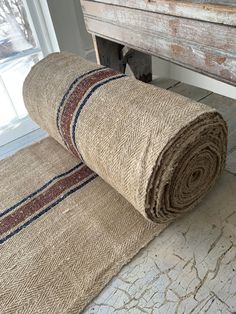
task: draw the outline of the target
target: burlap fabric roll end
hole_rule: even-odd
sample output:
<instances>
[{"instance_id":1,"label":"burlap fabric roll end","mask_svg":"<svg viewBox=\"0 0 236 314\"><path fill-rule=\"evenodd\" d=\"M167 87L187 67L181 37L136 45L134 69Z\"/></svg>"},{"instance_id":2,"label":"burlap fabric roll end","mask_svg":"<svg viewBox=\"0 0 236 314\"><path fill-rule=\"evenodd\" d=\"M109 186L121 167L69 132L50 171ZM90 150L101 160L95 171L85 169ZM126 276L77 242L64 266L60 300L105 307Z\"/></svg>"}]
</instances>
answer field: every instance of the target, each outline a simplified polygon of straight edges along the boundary
<instances>
[{"instance_id":1,"label":"burlap fabric roll end","mask_svg":"<svg viewBox=\"0 0 236 314\"><path fill-rule=\"evenodd\" d=\"M167 222L176 218L199 203L213 185L225 166L227 142L227 129L225 121L219 113L204 105L190 100L174 93L140 82L109 69L89 62L76 55L68 53L53 53L34 66L24 83L24 97L27 108L32 118L53 137L67 149L84 161L89 167L107 182L132 204L144 217L158 223Z\"/></svg>"}]
</instances>

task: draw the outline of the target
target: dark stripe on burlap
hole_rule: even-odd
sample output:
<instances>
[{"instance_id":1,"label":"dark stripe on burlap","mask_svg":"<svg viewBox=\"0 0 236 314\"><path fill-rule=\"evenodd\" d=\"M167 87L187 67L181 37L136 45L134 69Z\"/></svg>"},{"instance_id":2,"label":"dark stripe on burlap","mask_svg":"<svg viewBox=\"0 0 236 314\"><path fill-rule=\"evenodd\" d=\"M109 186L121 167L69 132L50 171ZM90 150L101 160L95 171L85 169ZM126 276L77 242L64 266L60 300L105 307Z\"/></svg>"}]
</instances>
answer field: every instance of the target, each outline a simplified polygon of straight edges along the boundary
<instances>
[{"instance_id":1,"label":"dark stripe on burlap","mask_svg":"<svg viewBox=\"0 0 236 314\"><path fill-rule=\"evenodd\" d=\"M77 112L77 109L81 107L81 100L83 108L88 99L97 88L108 82L103 80L109 78L123 77L124 75L119 74L117 71L107 68L95 72L87 76L78 82L74 89L68 97L65 103L61 114L59 119L59 123L60 133L62 137L63 141L67 147L73 154L82 158L82 157L76 147L75 143L72 142L73 132L71 135L72 123L75 112ZM85 96L89 92L89 97ZM86 97L84 102L83 97Z\"/></svg>"},{"instance_id":2,"label":"dark stripe on burlap","mask_svg":"<svg viewBox=\"0 0 236 314\"><path fill-rule=\"evenodd\" d=\"M34 216L16 229L12 232L6 236L1 239L0 240L0 245L18 233L23 229L30 225L30 224L39 218L50 210L57 205L63 201L69 196L75 192L79 190L89 183L95 179L98 175L94 174L93 176L89 178L80 185L70 190L65 194L53 203L39 212Z\"/></svg>"},{"instance_id":3,"label":"dark stripe on burlap","mask_svg":"<svg viewBox=\"0 0 236 314\"><path fill-rule=\"evenodd\" d=\"M82 75L78 76L70 85L68 89L64 95L58 107L57 112L57 116L56 121L58 130L60 133L61 134L59 122L60 118L60 114L63 106L65 103L65 101L68 96L72 90L78 82L79 81L86 76L95 72L97 72L105 68L106 67L102 67L100 68L94 69L87 72Z\"/></svg>"},{"instance_id":4,"label":"dark stripe on burlap","mask_svg":"<svg viewBox=\"0 0 236 314\"><path fill-rule=\"evenodd\" d=\"M68 197L71 193L70 191L78 190L78 185L84 186L84 183L97 176L93 172L93 171L86 166L81 164L81 167L69 175L60 179L53 184L49 187L45 189L41 192L37 194L37 196L26 201L23 205L18 207L14 212L7 215L1 219L0 224L0 236L10 232L10 234L15 234L15 227L19 226L16 230L20 229L21 231L22 227L21 226L26 224L28 220L32 221L36 220L32 216L36 217L41 216L41 211L46 212L58 204L64 199L66 194ZM0 239L0 243L3 243L5 238L9 239L9 234ZM45 211L45 205L48 210Z\"/></svg>"},{"instance_id":5,"label":"dark stripe on burlap","mask_svg":"<svg viewBox=\"0 0 236 314\"><path fill-rule=\"evenodd\" d=\"M80 162L80 163L71 169L61 174L56 176L51 179L41 187L32 193L28 195L17 203L12 206L11 207L6 209L2 212L0 212L0 218L7 214L25 202L28 201L38 194L38 193L43 191L45 189L51 184L58 179L63 177L71 173L77 169L82 165L82 162Z\"/></svg>"},{"instance_id":6,"label":"dark stripe on burlap","mask_svg":"<svg viewBox=\"0 0 236 314\"><path fill-rule=\"evenodd\" d=\"M81 113L88 100L97 89L102 86L112 81L125 77L127 75L121 74L117 75L119 76L112 77L102 82L95 85L90 91L84 99L81 104L78 108L77 112L76 113L75 118L73 122L72 129L72 139L73 143L77 150L78 151L79 151L78 147L78 143L76 143L75 138L75 132L78 120Z\"/></svg>"}]
</instances>

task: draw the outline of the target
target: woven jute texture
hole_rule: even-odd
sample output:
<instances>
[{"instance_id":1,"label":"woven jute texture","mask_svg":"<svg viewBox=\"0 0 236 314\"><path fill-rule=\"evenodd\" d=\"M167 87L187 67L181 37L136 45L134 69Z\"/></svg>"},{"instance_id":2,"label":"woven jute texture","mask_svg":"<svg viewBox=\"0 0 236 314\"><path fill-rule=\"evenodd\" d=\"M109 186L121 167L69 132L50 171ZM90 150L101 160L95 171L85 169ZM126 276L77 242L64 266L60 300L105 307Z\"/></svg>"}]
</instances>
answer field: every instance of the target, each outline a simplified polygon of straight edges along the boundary
<instances>
[{"instance_id":1,"label":"woven jute texture","mask_svg":"<svg viewBox=\"0 0 236 314\"><path fill-rule=\"evenodd\" d=\"M227 129L222 117L216 112L205 106L167 91L136 81L110 69L92 64L75 55L67 53L54 53L33 67L24 84L24 99L32 118L49 133L50 137L22 151L0 163L1 188L0 229L0 304L2 313L80 313L114 275L143 247L175 218L186 211L192 209L203 197L215 182L225 164Z\"/></svg>"},{"instance_id":2,"label":"woven jute texture","mask_svg":"<svg viewBox=\"0 0 236 314\"><path fill-rule=\"evenodd\" d=\"M0 193L1 204L0 245L0 314L17 313L23 314L36 313L46 314L80 313L89 301L93 299L111 278L144 246L157 234L163 229L164 225L156 226L146 220L117 192L85 166L78 159L68 152L52 138L47 138L41 142L21 151L12 157L0 163L1 188Z\"/></svg>"},{"instance_id":3,"label":"woven jute texture","mask_svg":"<svg viewBox=\"0 0 236 314\"><path fill-rule=\"evenodd\" d=\"M86 164L125 198L145 217L157 222L164 222L172 220L184 212L194 207L210 189L224 166L226 154L227 130L225 123L220 114L206 106L195 102L166 90L151 86L125 76L106 68L102 68L90 63L75 55L66 53L57 53L51 55L36 65L27 78L24 87L24 96L27 107L33 119L60 143L66 147L76 156L81 156Z\"/></svg>"}]
</instances>

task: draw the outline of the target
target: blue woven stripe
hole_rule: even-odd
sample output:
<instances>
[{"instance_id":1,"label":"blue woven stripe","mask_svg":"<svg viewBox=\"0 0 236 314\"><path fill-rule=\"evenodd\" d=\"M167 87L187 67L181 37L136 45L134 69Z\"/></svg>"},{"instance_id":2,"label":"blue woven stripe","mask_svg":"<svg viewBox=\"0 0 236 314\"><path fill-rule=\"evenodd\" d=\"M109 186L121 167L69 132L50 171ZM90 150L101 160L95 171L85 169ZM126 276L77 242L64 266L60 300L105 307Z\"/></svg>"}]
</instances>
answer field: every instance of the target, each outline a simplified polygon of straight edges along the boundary
<instances>
[{"instance_id":1,"label":"blue woven stripe","mask_svg":"<svg viewBox=\"0 0 236 314\"><path fill-rule=\"evenodd\" d=\"M86 104L88 100L97 89L102 86L112 81L122 78L126 76L125 74L121 74L118 76L112 77L102 82L96 84L90 91L84 99L78 109L75 116L72 128L72 141L74 145L77 149L79 152L75 139L75 131L78 120L79 117L83 108Z\"/></svg>"},{"instance_id":2,"label":"blue woven stripe","mask_svg":"<svg viewBox=\"0 0 236 314\"><path fill-rule=\"evenodd\" d=\"M60 129L59 120L61 110L66 98L67 98L69 94L73 88L77 83L80 80L84 77L88 75L97 71L99 71L107 67L102 67L100 68L94 69L87 72L79 76L73 81L64 95L58 107L57 112L57 116L56 121L58 130L60 133Z\"/></svg>"},{"instance_id":3,"label":"blue woven stripe","mask_svg":"<svg viewBox=\"0 0 236 314\"><path fill-rule=\"evenodd\" d=\"M2 244L9 239L18 233L43 215L60 203L64 200L69 196L75 192L79 190L97 177L97 175L93 175L93 176L89 178L89 179L78 186L77 186L69 191L50 205L44 209L40 212L39 212L34 216L27 221L5 237L1 239L0 240L0 244Z\"/></svg>"},{"instance_id":4,"label":"blue woven stripe","mask_svg":"<svg viewBox=\"0 0 236 314\"><path fill-rule=\"evenodd\" d=\"M56 180L67 175L71 173L75 170L79 168L83 163L81 161L80 163L71 169L61 174L56 176L51 179L45 184L37 190L27 196L17 203L16 204L0 213L0 218L7 214L26 201L29 200L45 189L52 183Z\"/></svg>"}]
</instances>

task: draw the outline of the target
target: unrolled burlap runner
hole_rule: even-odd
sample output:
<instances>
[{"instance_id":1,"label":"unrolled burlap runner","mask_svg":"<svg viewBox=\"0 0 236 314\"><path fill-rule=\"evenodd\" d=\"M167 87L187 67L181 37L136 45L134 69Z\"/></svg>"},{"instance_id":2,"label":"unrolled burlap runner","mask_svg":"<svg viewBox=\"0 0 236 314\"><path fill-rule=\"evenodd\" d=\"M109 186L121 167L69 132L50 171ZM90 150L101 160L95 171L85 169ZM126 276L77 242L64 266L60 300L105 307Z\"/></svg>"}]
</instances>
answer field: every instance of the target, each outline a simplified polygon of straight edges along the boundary
<instances>
[{"instance_id":1,"label":"unrolled burlap runner","mask_svg":"<svg viewBox=\"0 0 236 314\"><path fill-rule=\"evenodd\" d=\"M79 313L97 295L106 284L128 261L172 220L196 205L213 185L224 167L226 152L227 129L222 117L212 109L170 92L142 83L111 70L88 62L75 55L66 53L56 53L49 56L33 67L24 84L24 98L31 117L52 136L22 151L0 163L1 188L0 193L0 313Z\"/></svg>"}]
</instances>

